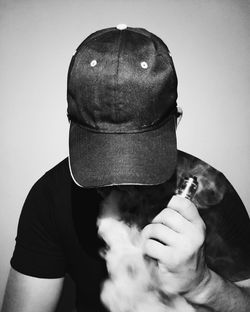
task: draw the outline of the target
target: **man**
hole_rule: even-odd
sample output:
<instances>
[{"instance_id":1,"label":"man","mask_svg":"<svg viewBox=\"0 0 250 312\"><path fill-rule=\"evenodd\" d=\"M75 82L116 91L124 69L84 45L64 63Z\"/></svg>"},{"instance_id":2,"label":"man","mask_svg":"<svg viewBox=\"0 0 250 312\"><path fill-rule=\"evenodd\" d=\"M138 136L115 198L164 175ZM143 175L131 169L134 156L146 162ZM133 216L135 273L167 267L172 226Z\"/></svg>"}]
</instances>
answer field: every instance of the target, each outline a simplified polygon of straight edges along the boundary
<instances>
[{"instance_id":1,"label":"man","mask_svg":"<svg viewBox=\"0 0 250 312\"><path fill-rule=\"evenodd\" d=\"M100 299L101 284L108 277L105 262L98 254L103 242L98 238L96 224L102 201L114 190L119 193L119 206L121 218L129 223L135 223L141 228L145 243L143 247L144 254L158 262L166 279L166 293L171 292L181 296L198 311L248 311L250 304L250 222L244 206L233 188L222 174L197 158L177 150L175 130L182 113L177 106L177 79L172 59L166 46L159 38L145 30L118 24L117 28L103 29L89 36L78 48L70 64L68 76L68 115L70 122L69 145L69 157L47 172L32 188L25 202L20 219L15 249L11 262L11 268L2 312L54 311L62 288L64 276L67 272L76 284L77 311L105 311ZM190 174L198 176L200 188L193 202L173 195L177 184L181 177Z\"/></svg>"}]
</instances>

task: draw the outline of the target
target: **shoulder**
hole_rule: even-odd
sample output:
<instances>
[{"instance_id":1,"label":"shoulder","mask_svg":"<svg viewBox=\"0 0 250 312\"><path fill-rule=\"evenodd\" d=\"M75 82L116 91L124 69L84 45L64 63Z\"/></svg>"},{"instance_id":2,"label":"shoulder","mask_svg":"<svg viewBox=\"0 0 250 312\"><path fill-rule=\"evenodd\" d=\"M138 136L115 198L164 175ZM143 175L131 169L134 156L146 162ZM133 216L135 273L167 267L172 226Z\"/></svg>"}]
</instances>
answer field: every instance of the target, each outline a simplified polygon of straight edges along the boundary
<instances>
[{"instance_id":1,"label":"shoulder","mask_svg":"<svg viewBox=\"0 0 250 312\"><path fill-rule=\"evenodd\" d=\"M180 150L178 150L178 162L177 169L179 174L184 174L187 172L191 172L191 174L197 174L198 176L207 172L208 171L215 174L221 174L221 172L206 162L195 156Z\"/></svg>"},{"instance_id":2,"label":"shoulder","mask_svg":"<svg viewBox=\"0 0 250 312\"><path fill-rule=\"evenodd\" d=\"M67 157L48 170L36 181L31 190L39 190L37 189L43 190L49 192L56 192L60 190L70 184L71 177L68 162L68 158Z\"/></svg>"},{"instance_id":3,"label":"shoulder","mask_svg":"<svg viewBox=\"0 0 250 312\"><path fill-rule=\"evenodd\" d=\"M69 195L71 183L71 178L68 165L68 159L66 158L47 171L33 184L28 193L24 202L21 215L22 217L26 215L29 217L25 219L29 219L31 215L49 215L52 208L56 206L59 198L60 202L66 202Z\"/></svg>"},{"instance_id":4,"label":"shoulder","mask_svg":"<svg viewBox=\"0 0 250 312\"><path fill-rule=\"evenodd\" d=\"M62 194L61 198L63 197L70 185L70 174L68 166L68 161L67 158L63 160L47 171L34 183L26 197L23 207L22 211L22 215L26 213L31 213L33 214L39 211L43 214L51 208L54 204L54 199L58 194Z\"/></svg>"},{"instance_id":5,"label":"shoulder","mask_svg":"<svg viewBox=\"0 0 250 312\"><path fill-rule=\"evenodd\" d=\"M231 201L230 205L234 204L244 207L244 205L234 187L222 172L197 157L182 151L178 151L177 178L177 183L184 177L189 176L196 176L198 180L199 185L197 193L195 197L198 208L208 208L208 206L212 206L224 203L227 198L227 206Z\"/></svg>"},{"instance_id":6,"label":"shoulder","mask_svg":"<svg viewBox=\"0 0 250 312\"><path fill-rule=\"evenodd\" d=\"M220 171L199 158L187 153L178 150L177 180L178 183L182 178L190 176L197 176L199 186L195 198L195 203L198 208L208 208L208 206L213 206L221 202L226 192L230 189L231 185L225 176Z\"/></svg>"},{"instance_id":7,"label":"shoulder","mask_svg":"<svg viewBox=\"0 0 250 312\"><path fill-rule=\"evenodd\" d=\"M70 178L70 173L68 161L68 157L58 163L47 171L46 172L43 176L42 179L56 183L61 182L65 180Z\"/></svg>"}]
</instances>

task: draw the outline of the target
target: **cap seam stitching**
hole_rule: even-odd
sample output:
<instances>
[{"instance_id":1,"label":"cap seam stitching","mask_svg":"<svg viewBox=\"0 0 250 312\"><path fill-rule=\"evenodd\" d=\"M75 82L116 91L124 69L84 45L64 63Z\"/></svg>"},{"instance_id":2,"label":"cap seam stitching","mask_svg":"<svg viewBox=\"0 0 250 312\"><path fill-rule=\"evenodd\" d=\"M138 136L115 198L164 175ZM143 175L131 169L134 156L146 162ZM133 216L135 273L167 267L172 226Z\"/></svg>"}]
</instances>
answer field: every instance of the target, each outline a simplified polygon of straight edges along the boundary
<instances>
[{"instance_id":1,"label":"cap seam stitching","mask_svg":"<svg viewBox=\"0 0 250 312\"><path fill-rule=\"evenodd\" d=\"M116 79L115 98L114 96L115 100L115 102L116 108L115 106L114 111L114 112L116 120L118 119L118 114L119 116L118 111L116 107L118 107L117 106L117 102L118 96L117 97L118 92L117 90L119 86L119 72L120 62L121 46L122 30L119 35L118 41L118 45L117 62Z\"/></svg>"},{"instance_id":2,"label":"cap seam stitching","mask_svg":"<svg viewBox=\"0 0 250 312\"><path fill-rule=\"evenodd\" d=\"M168 121L174 117L175 113L171 113L166 119L162 120L159 124L148 127L147 128L123 131L110 131L98 129L89 128L89 127L80 124L80 123L71 120L72 124L74 124L83 129L88 130L86 131L102 134L134 134L138 133L149 132L160 128L165 125Z\"/></svg>"}]
</instances>

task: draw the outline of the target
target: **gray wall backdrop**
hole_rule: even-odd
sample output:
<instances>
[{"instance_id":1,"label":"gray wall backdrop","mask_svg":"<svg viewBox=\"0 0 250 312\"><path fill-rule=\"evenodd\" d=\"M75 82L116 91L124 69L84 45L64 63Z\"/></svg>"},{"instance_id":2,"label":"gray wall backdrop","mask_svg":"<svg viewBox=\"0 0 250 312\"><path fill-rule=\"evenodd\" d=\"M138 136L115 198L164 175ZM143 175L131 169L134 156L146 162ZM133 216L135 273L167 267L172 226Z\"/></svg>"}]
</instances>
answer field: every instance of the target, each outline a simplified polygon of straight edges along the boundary
<instances>
[{"instance_id":1,"label":"gray wall backdrop","mask_svg":"<svg viewBox=\"0 0 250 312\"><path fill-rule=\"evenodd\" d=\"M13 250L17 224L22 205L29 189L41 174L68 155L68 125L66 115L66 78L69 61L79 43L90 33L101 28L113 26L119 23L143 27L155 33L165 41L171 50L179 79L179 104L184 110L184 117L178 129L178 142L180 148L201 158L223 172L235 187L250 213L250 197L249 193L250 179L250 142L249 138L250 128L249 88L250 76L249 65L250 57L250 2L246 0L206 0L151 0L126 1L116 0L53 0L0 0L0 84L1 104L0 124L1 130L0 221L0 306L9 268L9 260Z\"/></svg>"}]
</instances>

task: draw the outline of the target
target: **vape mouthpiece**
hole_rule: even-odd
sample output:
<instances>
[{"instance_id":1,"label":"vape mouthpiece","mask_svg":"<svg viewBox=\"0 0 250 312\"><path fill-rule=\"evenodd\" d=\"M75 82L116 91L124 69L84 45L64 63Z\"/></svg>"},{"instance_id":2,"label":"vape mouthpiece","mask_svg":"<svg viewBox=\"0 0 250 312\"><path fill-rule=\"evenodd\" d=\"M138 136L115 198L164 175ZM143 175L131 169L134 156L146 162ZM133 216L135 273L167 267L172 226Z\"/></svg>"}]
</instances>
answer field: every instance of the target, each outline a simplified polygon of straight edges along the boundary
<instances>
[{"instance_id":1,"label":"vape mouthpiece","mask_svg":"<svg viewBox=\"0 0 250 312\"><path fill-rule=\"evenodd\" d=\"M188 177L182 178L179 185L176 191L176 195L192 200L196 192L198 187L198 183L197 178L196 176L192 176Z\"/></svg>"}]
</instances>

